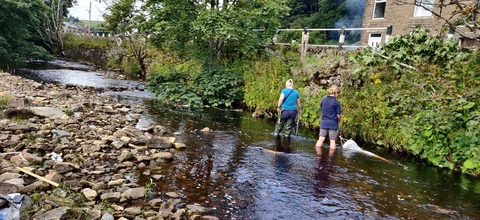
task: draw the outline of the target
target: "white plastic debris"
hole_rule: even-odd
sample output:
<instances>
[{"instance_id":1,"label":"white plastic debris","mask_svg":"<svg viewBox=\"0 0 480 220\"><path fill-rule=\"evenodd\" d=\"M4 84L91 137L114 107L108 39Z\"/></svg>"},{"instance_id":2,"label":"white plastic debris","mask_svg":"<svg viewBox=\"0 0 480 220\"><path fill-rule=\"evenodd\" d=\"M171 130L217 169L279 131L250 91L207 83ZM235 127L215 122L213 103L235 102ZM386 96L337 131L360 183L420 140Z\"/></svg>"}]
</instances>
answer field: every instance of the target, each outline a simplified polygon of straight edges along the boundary
<instances>
[{"instance_id":1,"label":"white plastic debris","mask_svg":"<svg viewBox=\"0 0 480 220\"><path fill-rule=\"evenodd\" d=\"M52 152L51 155L51 159L56 162L63 162L63 159L61 157L63 153L57 154L54 152Z\"/></svg>"}]
</instances>

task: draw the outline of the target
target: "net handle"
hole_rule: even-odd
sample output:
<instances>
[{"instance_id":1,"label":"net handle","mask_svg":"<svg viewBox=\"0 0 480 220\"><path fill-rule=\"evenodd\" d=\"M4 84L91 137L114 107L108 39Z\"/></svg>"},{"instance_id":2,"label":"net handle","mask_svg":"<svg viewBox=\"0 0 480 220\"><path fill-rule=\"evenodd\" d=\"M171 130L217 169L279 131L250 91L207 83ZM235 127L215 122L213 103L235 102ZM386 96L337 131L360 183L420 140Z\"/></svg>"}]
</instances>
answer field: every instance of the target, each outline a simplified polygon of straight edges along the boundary
<instances>
[{"instance_id":1,"label":"net handle","mask_svg":"<svg viewBox=\"0 0 480 220\"><path fill-rule=\"evenodd\" d=\"M341 146L345 145L344 144L347 140L348 139L341 137L343 136L339 136L340 142L341 142Z\"/></svg>"}]
</instances>

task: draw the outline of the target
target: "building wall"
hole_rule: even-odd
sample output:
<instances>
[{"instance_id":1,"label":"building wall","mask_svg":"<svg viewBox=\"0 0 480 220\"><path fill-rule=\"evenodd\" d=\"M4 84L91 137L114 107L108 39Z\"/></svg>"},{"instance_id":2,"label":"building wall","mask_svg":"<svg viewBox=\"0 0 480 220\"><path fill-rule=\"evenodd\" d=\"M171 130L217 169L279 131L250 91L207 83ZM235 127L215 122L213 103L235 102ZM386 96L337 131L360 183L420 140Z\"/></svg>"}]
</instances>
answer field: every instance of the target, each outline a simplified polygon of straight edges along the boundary
<instances>
[{"instance_id":1,"label":"building wall","mask_svg":"<svg viewBox=\"0 0 480 220\"><path fill-rule=\"evenodd\" d=\"M432 34L441 34L441 29L444 22L438 19L433 15L430 16L414 17L414 11L415 9L414 0L408 0L410 4L401 4L395 0L387 0L386 2L384 18L379 18L373 19L373 13L375 4L375 0L366 0L362 28L386 28L387 26L392 25L392 36L399 35L404 35L410 33L415 27L418 24L424 28L429 29ZM382 42L385 41L386 30L364 30L361 35L360 46L367 46L370 34L371 33L382 33ZM450 15L454 7L448 7L443 9L442 15ZM433 8L435 12L439 13L440 8L438 6ZM434 4L438 4L439 0L434 0Z\"/></svg>"}]
</instances>

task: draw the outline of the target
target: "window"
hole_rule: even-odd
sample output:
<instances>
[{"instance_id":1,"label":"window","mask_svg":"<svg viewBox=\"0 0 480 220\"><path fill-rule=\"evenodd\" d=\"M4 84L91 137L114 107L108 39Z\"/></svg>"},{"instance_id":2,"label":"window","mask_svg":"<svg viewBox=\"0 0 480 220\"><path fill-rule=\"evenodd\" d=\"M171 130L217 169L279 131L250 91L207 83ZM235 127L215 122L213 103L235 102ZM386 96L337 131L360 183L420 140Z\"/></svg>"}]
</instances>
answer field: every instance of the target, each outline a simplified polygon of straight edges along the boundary
<instances>
[{"instance_id":1,"label":"window","mask_svg":"<svg viewBox=\"0 0 480 220\"><path fill-rule=\"evenodd\" d=\"M425 16L431 16L432 14L434 0L416 0L414 13L414 17Z\"/></svg>"},{"instance_id":2,"label":"window","mask_svg":"<svg viewBox=\"0 0 480 220\"><path fill-rule=\"evenodd\" d=\"M374 11L373 18L384 18L386 4L386 0L375 0Z\"/></svg>"}]
</instances>

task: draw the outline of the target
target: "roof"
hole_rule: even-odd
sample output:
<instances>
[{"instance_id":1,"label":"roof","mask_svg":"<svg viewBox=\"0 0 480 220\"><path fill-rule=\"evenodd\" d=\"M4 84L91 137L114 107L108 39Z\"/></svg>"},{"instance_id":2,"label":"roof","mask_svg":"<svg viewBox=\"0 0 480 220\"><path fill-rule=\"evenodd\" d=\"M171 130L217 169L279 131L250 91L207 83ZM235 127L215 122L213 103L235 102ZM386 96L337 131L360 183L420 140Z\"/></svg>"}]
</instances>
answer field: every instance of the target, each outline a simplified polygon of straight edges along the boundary
<instances>
[{"instance_id":1,"label":"roof","mask_svg":"<svg viewBox=\"0 0 480 220\"><path fill-rule=\"evenodd\" d=\"M76 29L84 31L88 31L90 30L86 27L74 24L70 22L63 22L65 26L69 28Z\"/></svg>"}]
</instances>

